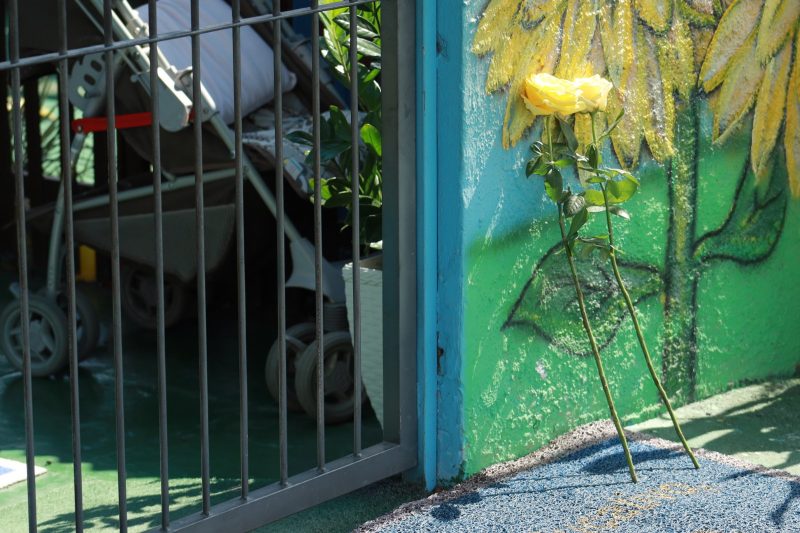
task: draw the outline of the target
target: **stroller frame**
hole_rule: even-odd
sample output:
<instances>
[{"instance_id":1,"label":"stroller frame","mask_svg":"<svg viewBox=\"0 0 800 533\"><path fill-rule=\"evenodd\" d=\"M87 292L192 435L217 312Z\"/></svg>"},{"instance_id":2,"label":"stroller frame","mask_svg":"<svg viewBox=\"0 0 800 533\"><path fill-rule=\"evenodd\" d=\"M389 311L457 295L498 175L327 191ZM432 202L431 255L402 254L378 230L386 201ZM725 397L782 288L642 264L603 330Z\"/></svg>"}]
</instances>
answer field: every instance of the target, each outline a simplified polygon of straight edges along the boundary
<instances>
[{"instance_id":1,"label":"stroller frame","mask_svg":"<svg viewBox=\"0 0 800 533\"><path fill-rule=\"evenodd\" d=\"M293 268L285 286L315 290L315 246L300 233L290 219L284 218L284 234L288 240ZM60 187L55 205L48 252L47 274L45 292L51 298L58 294L61 275L61 256L64 213L63 187ZM159 94L169 98L170 111L174 113L176 103L192 105L185 78L177 80L177 71L159 50ZM135 40L135 34L146 35L147 26L125 0L114 2L120 13L112 12L112 29L117 40ZM142 75L150 70L149 52L141 45L135 45L116 53L113 67L115 80L123 60L136 75L134 77L150 95L149 76ZM205 119L230 151L231 159L235 157L236 146L234 133L211 106L207 94L202 94L203 109L194 116L198 120ZM251 184L273 216L277 213L276 199L243 149L241 154L243 178ZM322 258L322 293L332 302L344 302L345 296L341 270ZM192 174L177 176L161 171L166 180L162 185L163 193L195 186L196 175ZM97 19L95 13L103 13L103 0L75 0L97 28L102 32L102 22ZM76 212L108 205L111 197L107 194L75 202L72 208ZM154 187L150 185L117 193L121 202L153 195ZM206 183L234 177L238 171L234 168L203 172L202 181ZM70 146L71 161L75 161L86 139L86 132L78 131ZM97 114L105 101L105 94L95 94L84 112L88 117ZM179 124L188 125L191 114L189 109L185 107L186 115L177 119ZM93 5L94 11L86 5L85 1Z\"/></svg>"}]
</instances>

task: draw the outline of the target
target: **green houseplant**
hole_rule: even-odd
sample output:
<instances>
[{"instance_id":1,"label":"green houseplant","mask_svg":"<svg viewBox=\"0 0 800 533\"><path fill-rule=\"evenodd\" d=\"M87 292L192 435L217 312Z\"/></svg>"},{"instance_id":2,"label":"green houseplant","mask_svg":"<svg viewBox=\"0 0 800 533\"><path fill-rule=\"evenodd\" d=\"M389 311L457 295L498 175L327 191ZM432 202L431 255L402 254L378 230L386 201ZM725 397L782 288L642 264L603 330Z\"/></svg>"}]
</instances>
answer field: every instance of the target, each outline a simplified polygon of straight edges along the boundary
<instances>
[{"instance_id":1,"label":"green houseplant","mask_svg":"<svg viewBox=\"0 0 800 533\"><path fill-rule=\"evenodd\" d=\"M382 238L382 150L381 127L381 6L379 1L356 7L356 25L352 27L349 7L319 13L323 29L320 48L334 78L344 86L351 87L353 81L357 81L358 91L357 115L359 135L358 142L354 147L351 123L353 110L346 111L332 105L320 119L320 158L324 175L319 181L322 203L325 207L342 209L346 213L342 231L353 228L353 195L357 194L359 210L359 246L361 254L372 254L359 263L359 283L361 291L361 367L363 383L379 422L383 424L383 355L382 256L372 252L381 248ZM354 264L349 262L343 269L350 338L354 337ZM311 164L315 156L312 136L304 132L294 132L289 135L291 140L310 147L307 162ZM357 80L351 80L351 33L354 29L357 35ZM353 167L353 151L358 155L358 172L356 177Z\"/></svg>"}]
</instances>

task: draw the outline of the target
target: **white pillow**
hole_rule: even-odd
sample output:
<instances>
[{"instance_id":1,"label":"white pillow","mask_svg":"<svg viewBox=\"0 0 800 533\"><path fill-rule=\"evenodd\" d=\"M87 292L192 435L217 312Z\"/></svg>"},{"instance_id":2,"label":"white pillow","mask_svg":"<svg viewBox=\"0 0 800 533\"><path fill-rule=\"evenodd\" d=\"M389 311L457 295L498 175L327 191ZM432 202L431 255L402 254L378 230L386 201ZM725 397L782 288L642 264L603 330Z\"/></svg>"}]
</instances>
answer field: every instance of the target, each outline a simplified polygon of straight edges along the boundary
<instances>
[{"instance_id":1,"label":"white pillow","mask_svg":"<svg viewBox=\"0 0 800 533\"><path fill-rule=\"evenodd\" d=\"M226 124L234 122L233 56L232 31L229 29L201 34L200 43L201 82L213 100L217 110ZM242 80L242 113L246 115L270 102L274 97L274 58L272 48L249 26L243 26L241 30ZM158 35L171 32L191 30L191 0L158 0ZM191 37L161 41L158 47L169 62L179 70L190 67L192 58ZM203 0L200 4L200 28L232 22L232 8L222 0ZM296 84L296 76L283 65L282 80L283 93L290 91ZM148 22L148 4L136 9L143 21Z\"/></svg>"}]
</instances>

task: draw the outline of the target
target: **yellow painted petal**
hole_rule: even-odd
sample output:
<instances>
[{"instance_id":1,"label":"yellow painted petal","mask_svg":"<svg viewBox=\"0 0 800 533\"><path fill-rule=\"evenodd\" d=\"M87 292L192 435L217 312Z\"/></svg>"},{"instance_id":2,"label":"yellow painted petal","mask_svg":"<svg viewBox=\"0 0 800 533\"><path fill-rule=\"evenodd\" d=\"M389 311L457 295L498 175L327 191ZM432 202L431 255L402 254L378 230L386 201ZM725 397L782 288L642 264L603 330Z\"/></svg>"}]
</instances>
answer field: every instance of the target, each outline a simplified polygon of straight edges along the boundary
<instances>
[{"instance_id":1,"label":"yellow painted petal","mask_svg":"<svg viewBox=\"0 0 800 533\"><path fill-rule=\"evenodd\" d=\"M533 123L534 117L527 109L521 95L522 86L525 79L528 75L540 72L550 73L554 70L561 44L561 32L559 31L565 4L561 3L559 8L552 12L532 31L527 31L534 36L528 49L523 51L516 64L517 65L510 87L504 120L503 135L503 144L505 148L509 148L517 143Z\"/></svg>"},{"instance_id":2,"label":"yellow painted petal","mask_svg":"<svg viewBox=\"0 0 800 533\"><path fill-rule=\"evenodd\" d=\"M752 130L751 159L751 165L758 179L763 179L773 150L775 146L783 120L786 98L786 90L792 59L792 42L787 42L781 50L767 65L763 81L757 97Z\"/></svg>"},{"instance_id":3,"label":"yellow painted petal","mask_svg":"<svg viewBox=\"0 0 800 533\"><path fill-rule=\"evenodd\" d=\"M635 64L629 71L622 90L609 93L609 99L607 111L609 116L616 117L623 108L626 112L619 124L612 134L612 143L616 154L622 166L629 168L635 166L638 161L642 142L642 117L637 111L636 101L639 100L636 68Z\"/></svg>"},{"instance_id":4,"label":"yellow painted petal","mask_svg":"<svg viewBox=\"0 0 800 533\"><path fill-rule=\"evenodd\" d=\"M670 88L678 91L681 96L688 99L696 83L694 47L692 32L688 24L682 17L676 16L667 37L655 40L658 51L659 64L661 69L661 77Z\"/></svg>"},{"instance_id":5,"label":"yellow painted petal","mask_svg":"<svg viewBox=\"0 0 800 533\"><path fill-rule=\"evenodd\" d=\"M636 11L640 19L657 32L663 32L669 29L673 8L673 0L635 0Z\"/></svg>"},{"instance_id":6,"label":"yellow painted petal","mask_svg":"<svg viewBox=\"0 0 800 533\"><path fill-rule=\"evenodd\" d=\"M611 3L605 3L599 12L599 26L604 55L610 79L617 87L621 87L623 78L627 78L627 73L632 67L634 58L633 49L633 14L631 0L620 0L612 10Z\"/></svg>"},{"instance_id":7,"label":"yellow painted petal","mask_svg":"<svg viewBox=\"0 0 800 533\"><path fill-rule=\"evenodd\" d=\"M563 43L559 62L556 72L556 76L566 79L588 76L595 73L590 72L591 68L589 57L595 31L597 15L594 8L595 1L590 0L568 0L562 33L568 37Z\"/></svg>"},{"instance_id":8,"label":"yellow painted petal","mask_svg":"<svg viewBox=\"0 0 800 533\"><path fill-rule=\"evenodd\" d=\"M521 4L519 0L490 0L478 25L473 41L472 52L480 56L501 49L507 37L512 24L517 17Z\"/></svg>"},{"instance_id":9,"label":"yellow painted petal","mask_svg":"<svg viewBox=\"0 0 800 533\"><path fill-rule=\"evenodd\" d=\"M680 0L677 5L683 16L695 26L708 27L712 28L716 26L715 7L715 2L712 0Z\"/></svg>"},{"instance_id":10,"label":"yellow painted petal","mask_svg":"<svg viewBox=\"0 0 800 533\"><path fill-rule=\"evenodd\" d=\"M541 31L530 30L518 24L510 29L510 33L506 36L504 46L494 53L487 75L486 84L486 91L490 93L508 85L523 64L527 63L525 59L538 45L537 41L541 36Z\"/></svg>"},{"instance_id":11,"label":"yellow painted petal","mask_svg":"<svg viewBox=\"0 0 800 533\"><path fill-rule=\"evenodd\" d=\"M754 60L756 45L755 33L752 33L744 44L733 57L716 104L712 136L715 142L723 142L753 105L764 74L764 67Z\"/></svg>"},{"instance_id":12,"label":"yellow painted petal","mask_svg":"<svg viewBox=\"0 0 800 533\"><path fill-rule=\"evenodd\" d=\"M763 4L763 0L735 0L723 14L716 31L708 47L705 59L700 72L700 78L706 92L710 92L722 83L734 57L755 30L757 25Z\"/></svg>"},{"instance_id":13,"label":"yellow painted petal","mask_svg":"<svg viewBox=\"0 0 800 533\"><path fill-rule=\"evenodd\" d=\"M509 94L506 108L503 132L503 146L507 149L513 146L522 138L525 133L533 124L536 118L527 108L521 94L522 84L512 85L510 91L514 91Z\"/></svg>"},{"instance_id":14,"label":"yellow painted petal","mask_svg":"<svg viewBox=\"0 0 800 533\"><path fill-rule=\"evenodd\" d=\"M648 32L642 29L639 33L637 53L638 61L637 66L639 73L637 80L639 87L639 96L641 101L637 106L637 111L643 117L644 135L652 154L656 160L663 162L673 154L673 147L672 142L674 122L674 112L672 116L672 123L665 108L671 104L672 100L671 89L665 88L660 71L656 48L653 36Z\"/></svg>"},{"instance_id":15,"label":"yellow painted petal","mask_svg":"<svg viewBox=\"0 0 800 533\"><path fill-rule=\"evenodd\" d=\"M785 123L784 144L786 156L786 163L791 193L796 198L800 198L800 62L797 57L800 53L800 32L798 32L795 44L795 59L787 89L786 118Z\"/></svg>"},{"instance_id":16,"label":"yellow painted petal","mask_svg":"<svg viewBox=\"0 0 800 533\"><path fill-rule=\"evenodd\" d=\"M758 33L757 56L760 61L765 62L793 37L793 32L800 22L800 0L766 0L764 6Z\"/></svg>"}]
</instances>

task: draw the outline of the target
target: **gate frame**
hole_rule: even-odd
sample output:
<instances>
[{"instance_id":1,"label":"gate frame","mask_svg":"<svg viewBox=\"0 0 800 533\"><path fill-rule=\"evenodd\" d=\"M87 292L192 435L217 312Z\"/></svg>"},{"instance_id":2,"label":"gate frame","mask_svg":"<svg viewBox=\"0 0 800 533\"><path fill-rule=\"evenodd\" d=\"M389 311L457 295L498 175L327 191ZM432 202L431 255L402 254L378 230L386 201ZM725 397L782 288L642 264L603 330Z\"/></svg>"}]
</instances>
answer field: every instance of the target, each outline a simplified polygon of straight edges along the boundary
<instances>
[{"instance_id":1,"label":"gate frame","mask_svg":"<svg viewBox=\"0 0 800 533\"><path fill-rule=\"evenodd\" d=\"M418 466L417 344L417 145L417 87L416 8L414 0L382 0L383 32L382 43L383 167L383 207L384 403L384 442L363 450L360 456L351 455L326 463L324 472L313 469L289 478L286 487L277 482L250 492L246 499L238 498L212 506L210 514L196 513L171 522L170 531L183 531L217 533L223 523L226 531L248 531L400 473L405 473ZM152 532L163 531L155 527Z\"/></svg>"}]
</instances>

